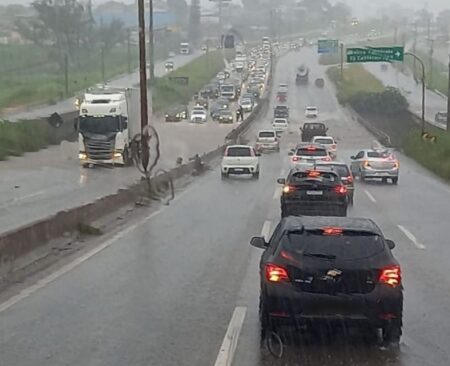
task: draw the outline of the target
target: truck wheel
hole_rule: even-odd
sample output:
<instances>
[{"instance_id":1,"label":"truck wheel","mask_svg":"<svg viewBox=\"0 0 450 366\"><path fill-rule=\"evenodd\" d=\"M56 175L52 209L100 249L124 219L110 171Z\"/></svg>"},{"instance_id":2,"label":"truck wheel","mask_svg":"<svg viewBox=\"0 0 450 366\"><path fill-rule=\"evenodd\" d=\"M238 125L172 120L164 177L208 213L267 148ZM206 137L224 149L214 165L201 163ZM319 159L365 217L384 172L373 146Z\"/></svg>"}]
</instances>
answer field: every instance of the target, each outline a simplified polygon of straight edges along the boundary
<instances>
[{"instance_id":1,"label":"truck wheel","mask_svg":"<svg viewBox=\"0 0 450 366\"><path fill-rule=\"evenodd\" d=\"M132 160L129 153L128 148L125 148L122 154L123 162L124 162L124 166L128 166L132 165Z\"/></svg>"}]
</instances>

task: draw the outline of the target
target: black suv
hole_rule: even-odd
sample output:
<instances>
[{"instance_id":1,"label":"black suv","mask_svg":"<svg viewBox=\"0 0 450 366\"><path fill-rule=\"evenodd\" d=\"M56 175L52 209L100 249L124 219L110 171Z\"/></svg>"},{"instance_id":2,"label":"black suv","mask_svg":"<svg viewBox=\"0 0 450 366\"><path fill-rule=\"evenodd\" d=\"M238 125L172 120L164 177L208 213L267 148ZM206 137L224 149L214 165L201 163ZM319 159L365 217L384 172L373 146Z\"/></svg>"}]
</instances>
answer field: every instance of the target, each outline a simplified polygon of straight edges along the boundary
<instances>
[{"instance_id":1,"label":"black suv","mask_svg":"<svg viewBox=\"0 0 450 366\"><path fill-rule=\"evenodd\" d=\"M280 178L276 181L284 186L281 197L281 217L294 215L346 216L348 203L347 194L347 188L337 173L326 167L322 167L313 169L295 168L291 169L286 179Z\"/></svg>"},{"instance_id":2,"label":"black suv","mask_svg":"<svg viewBox=\"0 0 450 366\"><path fill-rule=\"evenodd\" d=\"M260 261L260 322L263 337L271 331L281 331L281 326L294 326L296 331L300 331L300 327L318 325L322 322L328 326L333 324L360 325L375 330L381 328L383 339L386 343L398 345L402 332L403 291L400 266L391 251L395 246L393 241L385 239L379 227L370 219L329 217L296 217L292 216L281 220L268 243L261 237L252 238L251 245L265 250Z\"/></svg>"},{"instance_id":3,"label":"black suv","mask_svg":"<svg viewBox=\"0 0 450 366\"><path fill-rule=\"evenodd\" d=\"M289 118L289 108L285 105L277 105L274 110L274 118Z\"/></svg>"}]
</instances>

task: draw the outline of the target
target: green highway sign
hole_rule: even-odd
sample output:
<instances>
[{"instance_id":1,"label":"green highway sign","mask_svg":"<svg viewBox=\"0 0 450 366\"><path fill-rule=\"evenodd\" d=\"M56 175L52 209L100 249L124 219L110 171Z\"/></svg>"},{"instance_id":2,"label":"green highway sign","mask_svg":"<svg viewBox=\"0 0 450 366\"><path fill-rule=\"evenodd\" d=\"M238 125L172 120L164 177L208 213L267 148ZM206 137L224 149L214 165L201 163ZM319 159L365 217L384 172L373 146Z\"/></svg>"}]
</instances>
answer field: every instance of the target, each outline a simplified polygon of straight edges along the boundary
<instances>
[{"instance_id":1,"label":"green highway sign","mask_svg":"<svg viewBox=\"0 0 450 366\"><path fill-rule=\"evenodd\" d=\"M368 62L384 62L399 61L403 61L404 57L404 47L398 47L376 47L354 48L348 48L346 52L347 58L347 63Z\"/></svg>"},{"instance_id":2,"label":"green highway sign","mask_svg":"<svg viewBox=\"0 0 450 366\"><path fill-rule=\"evenodd\" d=\"M339 40L325 39L319 39L318 42L318 52L319 54L332 53L338 53L339 44Z\"/></svg>"}]
</instances>

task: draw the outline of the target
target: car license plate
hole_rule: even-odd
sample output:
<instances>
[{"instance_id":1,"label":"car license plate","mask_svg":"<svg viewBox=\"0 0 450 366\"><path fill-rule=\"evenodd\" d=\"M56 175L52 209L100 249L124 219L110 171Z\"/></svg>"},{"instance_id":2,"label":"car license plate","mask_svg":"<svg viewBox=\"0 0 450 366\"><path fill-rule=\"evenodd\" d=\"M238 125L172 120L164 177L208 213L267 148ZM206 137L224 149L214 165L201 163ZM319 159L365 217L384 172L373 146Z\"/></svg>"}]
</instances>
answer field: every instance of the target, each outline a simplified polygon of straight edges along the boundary
<instances>
[{"instance_id":1,"label":"car license plate","mask_svg":"<svg viewBox=\"0 0 450 366\"><path fill-rule=\"evenodd\" d=\"M234 171L237 172L242 172L245 170L241 168L235 168Z\"/></svg>"},{"instance_id":2,"label":"car license plate","mask_svg":"<svg viewBox=\"0 0 450 366\"><path fill-rule=\"evenodd\" d=\"M323 195L323 191L317 191L319 190L315 191L307 190L306 193L308 195Z\"/></svg>"}]
</instances>

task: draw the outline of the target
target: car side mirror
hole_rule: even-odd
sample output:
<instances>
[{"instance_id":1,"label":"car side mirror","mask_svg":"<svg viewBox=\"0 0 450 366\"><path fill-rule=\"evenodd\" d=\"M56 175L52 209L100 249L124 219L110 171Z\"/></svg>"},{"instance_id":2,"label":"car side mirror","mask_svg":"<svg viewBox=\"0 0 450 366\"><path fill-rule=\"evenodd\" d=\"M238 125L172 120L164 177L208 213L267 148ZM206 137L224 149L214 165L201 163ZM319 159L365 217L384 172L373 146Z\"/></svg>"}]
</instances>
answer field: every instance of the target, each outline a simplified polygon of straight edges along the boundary
<instances>
[{"instance_id":1,"label":"car side mirror","mask_svg":"<svg viewBox=\"0 0 450 366\"><path fill-rule=\"evenodd\" d=\"M286 179L284 178L278 178L277 181L278 184L285 185L286 183Z\"/></svg>"},{"instance_id":2,"label":"car side mirror","mask_svg":"<svg viewBox=\"0 0 450 366\"><path fill-rule=\"evenodd\" d=\"M355 156L351 156L350 159L355 160L357 158Z\"/></svg>"},{"instance_id":3,"label":"car side mirror","mask_svg":"<svg viewBox=\"0 0 450 366\"><path fill-rule=\"evenodd\" d=\"M263 237L253 237L250 242L251 245L257 248L264 249L268 248L267 247L267 244L265 238Z\"/></svg>"},{"instance_id":4,"label":"car side mirror","mask_svg":"<svg viewBox=\"0 0 450 366\"><path fill-rule=\"evenodd\" d=\"M291 149L288 153L288 156L293 156L294 155L294 151L292 150Z\"/></svg>"},{"instance_id":5,"label":"car side mirror","mask_svg":"<svg viewBox=\"0 0 450 366\"><path fill-rule=\"evenodd\" d=\"M386 242L389 248L390 250L391 248L391 250L395 248L396 245L395 242L389 239L386 239Z\"/></svg>"}]
</instances>

